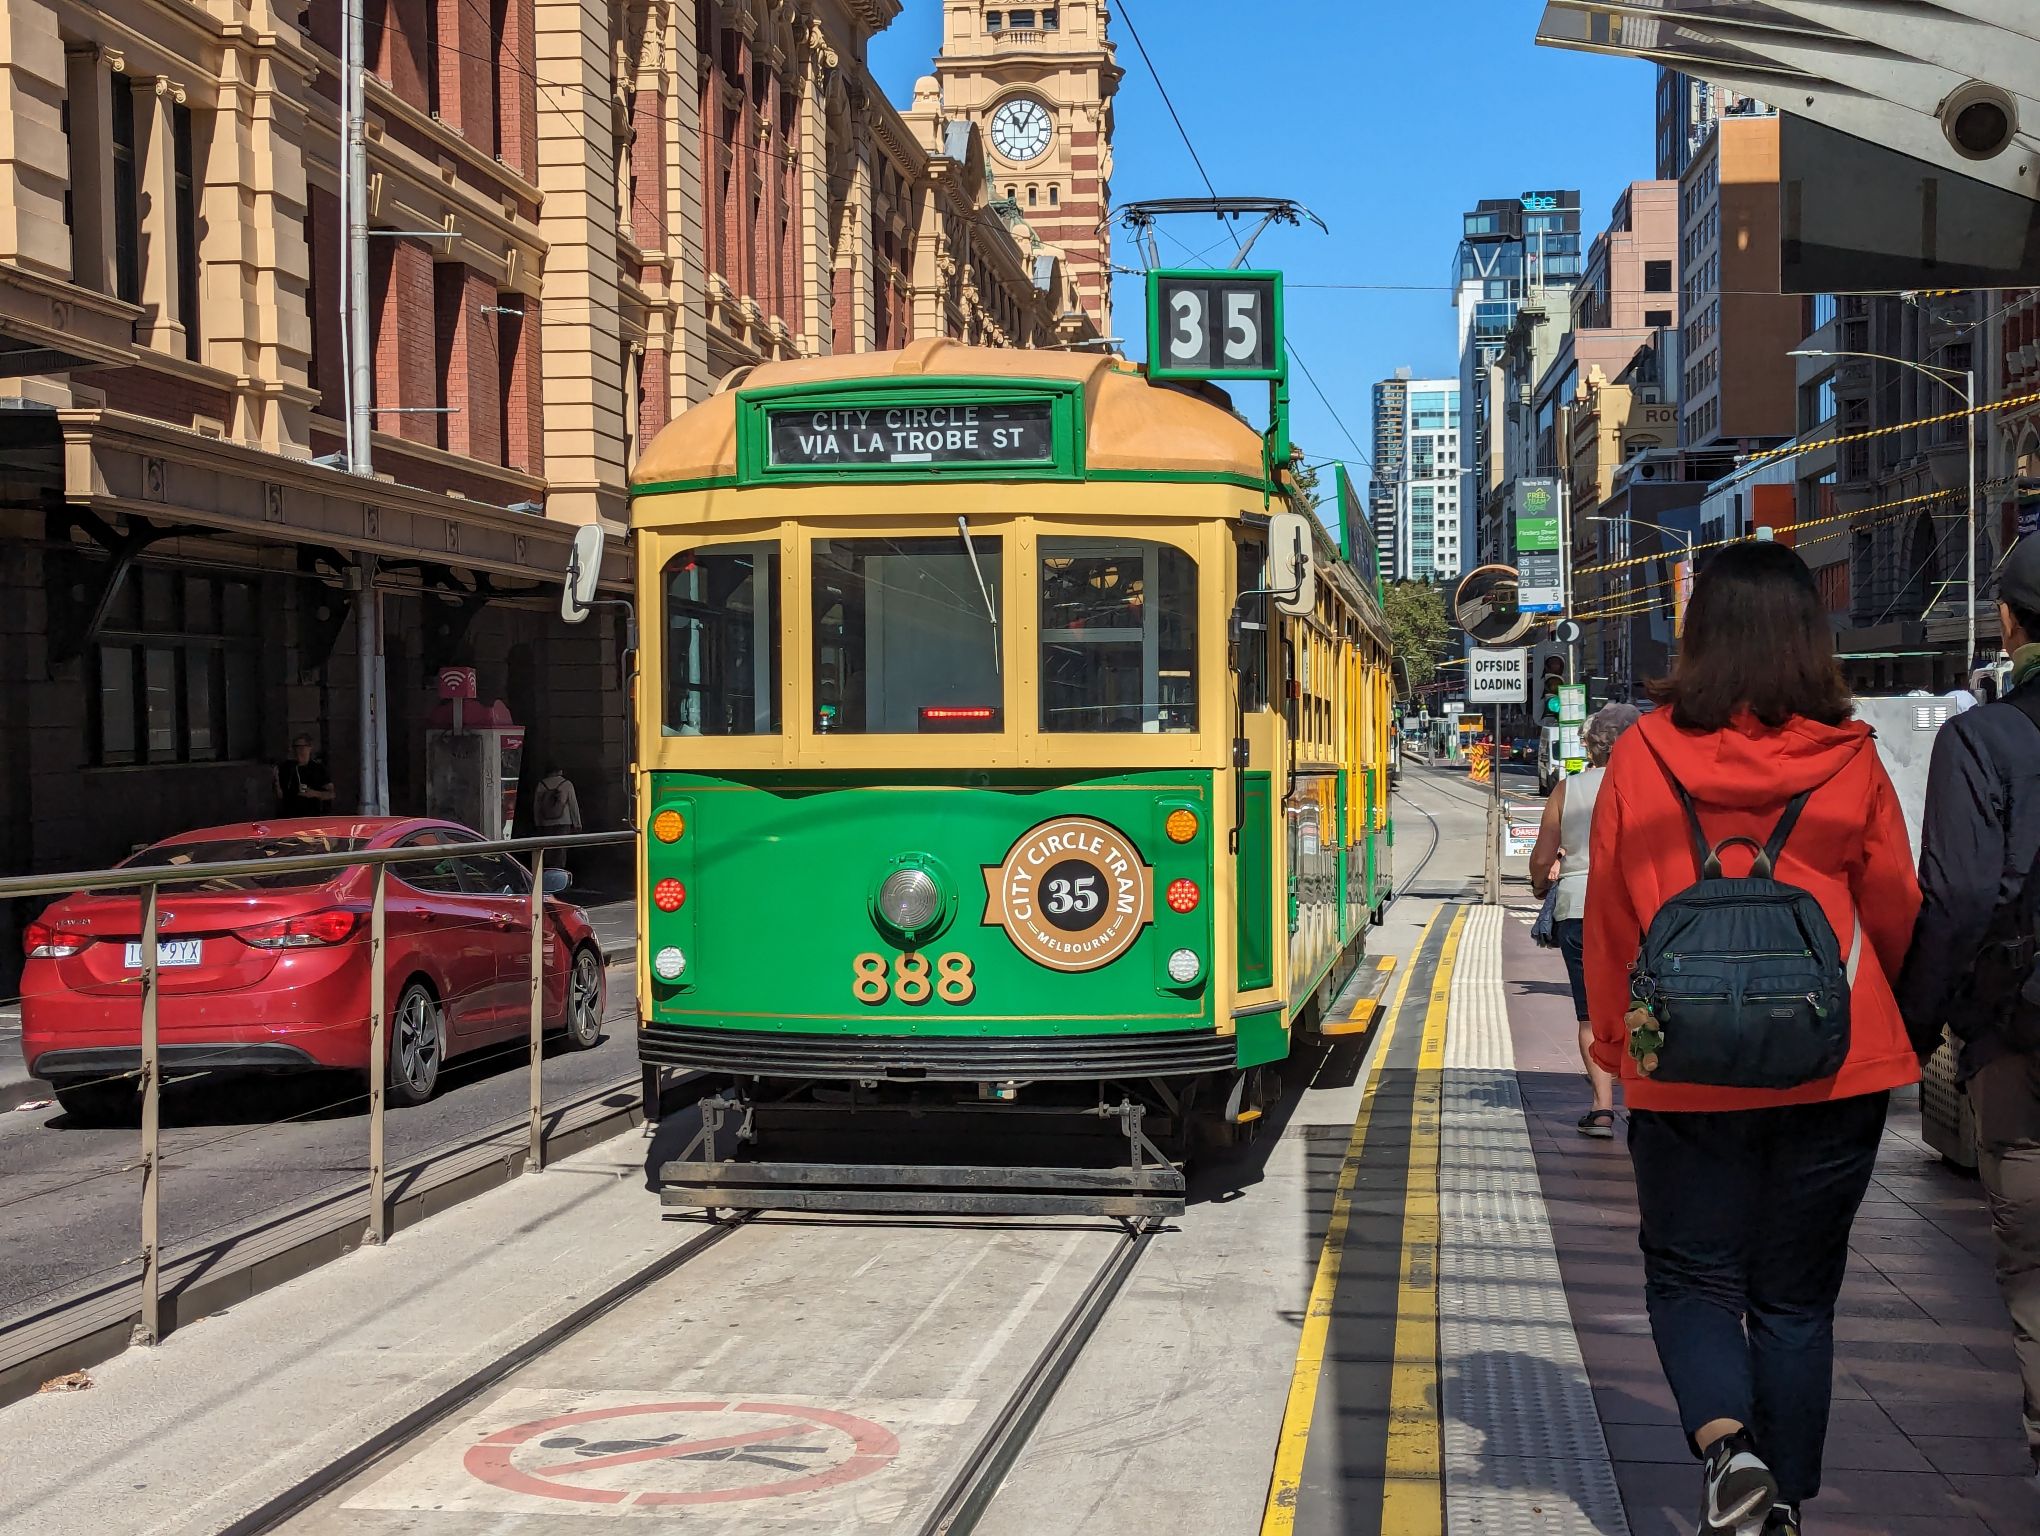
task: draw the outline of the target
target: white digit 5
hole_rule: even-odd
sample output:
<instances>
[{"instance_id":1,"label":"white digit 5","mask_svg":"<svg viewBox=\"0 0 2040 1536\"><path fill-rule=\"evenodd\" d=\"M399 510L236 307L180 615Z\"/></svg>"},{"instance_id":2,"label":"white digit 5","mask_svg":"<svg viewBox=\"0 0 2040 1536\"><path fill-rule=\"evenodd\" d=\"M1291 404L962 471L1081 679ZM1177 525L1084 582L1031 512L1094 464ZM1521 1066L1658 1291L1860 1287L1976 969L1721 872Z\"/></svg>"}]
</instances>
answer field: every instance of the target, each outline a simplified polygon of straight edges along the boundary
<instances>
[{"instance_id":1,"label":"white digit 5","mask_svg":"<svg viewBox=\"0 0 2040 1536\"><path fill-rule=\"evenodd\" d=\"M1256 319L1257 295L1250 292L1235 292L1227 294L1227 332L1226 351L1229 359L1244 360L1254 357L1258 349L1260 337Z\"/></svg>"},{"instance_id":2,"label":"white digit 5","mask_svg":"<svg viewBox=\"0 0 2040 1536\"><path fill-rule=\"evenodd\" d=\"M1173 296L1171 303L1180 327L1172 341L1172 349L1178 358L1194 359L1202 356L1206 346L1202 297L1193 291L1179 290Z\"/></svg>"},{"instance_id":3,"label":"white digit 5","mask_svg":"<svg viewBox=\"0 0 2040 1536\"><path fill-rule=\"evenodd\" d=\"M1087 913L1096 911L1100 904L1100 898L1097 888L1097 877L1086 875L1077 878L1075 882L1076 894L1075 904L1078 911Z\"/></svg>"}]
</instances>

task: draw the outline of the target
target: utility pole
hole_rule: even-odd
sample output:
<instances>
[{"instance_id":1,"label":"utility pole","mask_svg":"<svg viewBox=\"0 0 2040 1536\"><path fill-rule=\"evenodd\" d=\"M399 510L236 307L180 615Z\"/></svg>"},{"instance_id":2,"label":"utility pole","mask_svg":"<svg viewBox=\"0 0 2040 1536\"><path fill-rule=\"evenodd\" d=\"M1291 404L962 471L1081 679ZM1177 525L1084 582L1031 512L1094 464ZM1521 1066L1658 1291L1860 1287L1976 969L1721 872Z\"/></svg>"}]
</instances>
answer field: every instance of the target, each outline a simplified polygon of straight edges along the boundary
<instances>
[{"instance_id":1,"label":"utility pole","mask_svg":"<svg viewBox=\"0 0 2040 1536\"><path fill-rule=\"evenodd\" d=\"M349 471L364 478L372 477L372 348L369 319L368 186L365 134L365 6L343 5L344 30L342 47L340 174L346 235L342 258L343 333L346 340L346 460ZM382 616L374 556L363 552L357 562L356 620L360 803L362 814L378 815L387 813L386 690L382 649Z\"/></svg>"},{"instance_id":2,"label":"utility pole","mask_svg":"<svg viewBox=\"0 0 2040 1536\"><path fill-rule=\"evenodd\" d=\"M1973 363L1965 372L1965 404L1967 408L1964 425L1967 448L1967 599L1966 653L1958 686L1966 688L1978 658L1978 522L1979 518L1977 438L1979 419L1976 412L1977 396L1977 375Z\"/></svg>"}]
</instances>

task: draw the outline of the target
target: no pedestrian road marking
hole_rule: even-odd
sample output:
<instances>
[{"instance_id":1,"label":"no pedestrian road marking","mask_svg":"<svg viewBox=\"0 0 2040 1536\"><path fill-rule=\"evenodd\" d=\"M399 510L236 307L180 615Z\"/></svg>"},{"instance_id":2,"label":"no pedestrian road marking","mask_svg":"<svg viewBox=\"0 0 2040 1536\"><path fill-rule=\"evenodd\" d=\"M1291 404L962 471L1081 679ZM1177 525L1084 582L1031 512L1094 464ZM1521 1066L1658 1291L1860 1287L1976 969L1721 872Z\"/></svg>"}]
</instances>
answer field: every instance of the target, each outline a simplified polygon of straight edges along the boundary
<instances>
[{"instance_id":1,"label":"no pedestrian road marking","mask_svg":"<svg viewBox=\"0 0 2040 1536\"><path fill-rule=\"evenodd\" d=\"M933 1475L974 1402L951 1400L834 1403L807 1397L512 1390L345 1504L348 1509L621 1515L686 1513L690 1529L722 1522L749 1527L762 1518L834 1529L849 1523L893 1524L914 1501L932 1496Z\"/></svg>"}]
</instances>

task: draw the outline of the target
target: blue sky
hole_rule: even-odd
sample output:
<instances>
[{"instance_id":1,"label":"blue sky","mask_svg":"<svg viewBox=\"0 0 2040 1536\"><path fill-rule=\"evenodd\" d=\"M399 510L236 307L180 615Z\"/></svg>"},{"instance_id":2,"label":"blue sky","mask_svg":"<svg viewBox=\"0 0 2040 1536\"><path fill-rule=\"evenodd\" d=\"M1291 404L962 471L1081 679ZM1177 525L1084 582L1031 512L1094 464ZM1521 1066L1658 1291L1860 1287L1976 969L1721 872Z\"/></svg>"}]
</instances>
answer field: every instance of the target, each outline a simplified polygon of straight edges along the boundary
<instances>
[{"instance_id":1,"label":"blue sky","mask_svg":"<svg viewBox=\"0 0 2040 1536\"><path fill-rule=\"evenodd\" d=\"M1287 273L1289 339L1332 403L1329 411L1299 373L1294 382L1294 437L1315 458L1344 457L1356 466L1371 443L1370 385L1400 365L1442 375L1456 373L1454 317L1447 287L1460 213L1480 199L1546 187L1580 187L1586 234L1600 230L1622 185L1653 174L1653 73L1642 64L1533 47L1537 0L1428 0L1114 0L1114 32L1125 77L1118 94L1114 202L1202 194L1203 186L1127 28L1131 18L1220 194L1288 195L1322 216L1332 233L1272 230L1255 249L1254 261ZM896 102L905 103L940 42L940 0L907 0L904 14L871 48L872 71ZM1115 289L1115 327L1140 356L1140 281L1122 276ZM1179 220L1175 233L1197 251L1222 237L1218 225ZM1409 291L1350 291L1306 284L1404 285ZM1179 262L1189 252L1164 238L1164 261ZM1135 266L1141 259L1121 240L1114 259Z\"/></svg>"}]
</instances>

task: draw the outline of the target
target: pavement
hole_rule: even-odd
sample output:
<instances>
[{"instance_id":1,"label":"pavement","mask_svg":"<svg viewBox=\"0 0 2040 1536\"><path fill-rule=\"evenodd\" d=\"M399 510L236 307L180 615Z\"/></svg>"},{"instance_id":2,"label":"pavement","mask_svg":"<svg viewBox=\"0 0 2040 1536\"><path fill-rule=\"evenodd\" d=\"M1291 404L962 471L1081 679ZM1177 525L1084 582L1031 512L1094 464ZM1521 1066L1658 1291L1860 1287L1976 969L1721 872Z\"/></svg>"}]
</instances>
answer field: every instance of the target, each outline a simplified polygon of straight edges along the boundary
<instances>
[{"instance_id":1,"label":"pavement","mask_svg":"<svg viewBox=\"0 0 2040 1536\"><path fill-rule=\"evenodd\" d=\"M1117 1237L1094 1221L766 1218L728 1231L661 1217L646 1175L685 1141L686 1113L501 1187L93 1370L87 1391L44 1393L1 1409L10 1532L222 1532L254 1517L318 1536L538 1536L591 1515L669 1516L705 1533L909 1530L993 1423ZM1622 1144L1583 1141L1569 1003L1557 957L1528 944L1532 907L1515 860L1502 908L1474 906L1480 809L1448 775L1406 775L1396 859L1405 896L1369 948L1394 960L1393 985L1367 1036L1299 1051L1259 1139L1193 1169L1189 1210L1156 1237L1011 1466L979 1528L1003 1536L1087 1531L1182 1536L1253 1531L1339 1536L1670 1536L1692 1530L1699 1471L1683 1447L1644 1322L1632 1187ZM1807 1527L1823 1536L2000 1536L2040 1530L2040 1504L2026 1488L2007 1326L1992 1289L1987 1225L1975 1184L1940 1167L1918 1140L1916 1106L1897 1104L1841 1304L1828 1482ZM590 1301L636 1279L646 1283L596 1316ZM347 1473L304 1498L305 1479L339 1465Z\"/></svg>"},{"instance_id":2,"label":"pavement","mask_svg":"<svg viewBox=\"0 0 2040 1536\"><path fill-rule=\"evenodd\" d=\"M2040 1529L2040 1499L2023 1482L2030 1470L2020 1420L2020 1396L2008 1320L1997 1295L1988 1211L1978 1181L1949 1167L1920 1139L1917 1093L1894 1097L1871 1191L1853 1229L1847 1277L1838 1309L1835 1394L1822 1495L1808 1506L1808 1529L1829 1536L2027 1536ZM1573 1129L1583 1104L1570 1004L1558 956L1528 941L1534 907L1512 910L1503 933L1509 1019L1537 1168L1572 1315L1630 1527L1639 1536L1690 1532L1698 1481L1644 1319L1632 1176L1621 1140L1592 1142Z\"/></svg>"}]
</instances>

